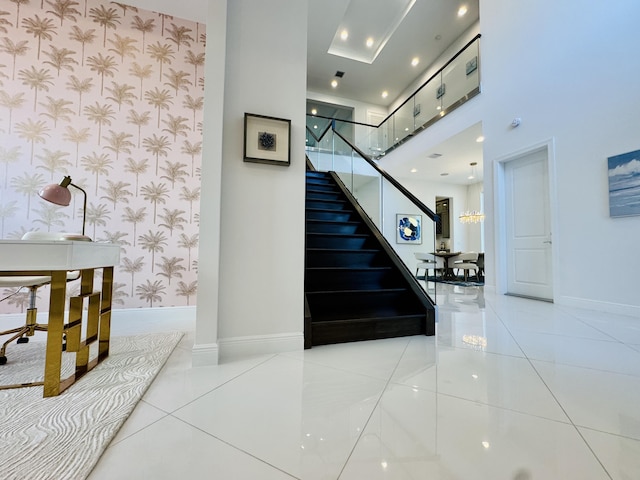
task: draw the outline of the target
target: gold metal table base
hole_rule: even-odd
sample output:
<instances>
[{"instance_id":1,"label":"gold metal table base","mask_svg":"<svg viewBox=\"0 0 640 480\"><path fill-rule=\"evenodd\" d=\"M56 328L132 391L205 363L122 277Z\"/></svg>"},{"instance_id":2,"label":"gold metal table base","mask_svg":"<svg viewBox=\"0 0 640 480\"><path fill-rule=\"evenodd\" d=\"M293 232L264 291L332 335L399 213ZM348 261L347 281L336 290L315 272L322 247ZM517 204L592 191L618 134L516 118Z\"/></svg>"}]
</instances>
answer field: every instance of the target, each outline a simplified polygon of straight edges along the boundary
<instances>
[{"instance_id":1,"label":"gold metal table base","mask_svg":"<svg viewBox=\"0 0 640 480\"><path fill-rule=\"evenodd\" d=\"M106 358L109 354L113 277L114 267L103 267L101 292L93 292L94 276L94 268L81 270L80 278L81 286L79 295L71 297L69 301L69 320L65 325L65 299L67 283L66 279L67 271L42 272L37 274L51 275L51 287L44 373L44 381L0 386L0 389L18 388L43 385L43 397L57 396ZM61 379L63 344L66 336L66 351L75 353L75 372L65 379ZM98 348L95 358L90 359L90 346L97 343ZM87 309L85 334L83 339L83 312L86 303ZM16 276L25 272L10 272ZM35 275L32 271L28 275Z\"/></svg>"}]
</instances>

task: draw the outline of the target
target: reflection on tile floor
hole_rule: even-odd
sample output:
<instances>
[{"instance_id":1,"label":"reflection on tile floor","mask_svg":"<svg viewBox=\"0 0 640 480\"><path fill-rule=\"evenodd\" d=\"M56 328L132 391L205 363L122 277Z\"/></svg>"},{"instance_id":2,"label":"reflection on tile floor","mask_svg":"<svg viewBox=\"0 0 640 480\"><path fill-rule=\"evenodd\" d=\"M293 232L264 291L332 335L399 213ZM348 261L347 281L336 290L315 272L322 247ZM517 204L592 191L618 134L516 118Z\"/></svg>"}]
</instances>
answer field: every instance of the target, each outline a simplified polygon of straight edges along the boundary
<instances>
[{"instance_id":1,"label":"reflection on tile floor","mask_svg":"<svg viewBox=\"0 0 640 480\"><path fill-rule=\"evenodd\" d=\"M640 319L569 308L532 300L483 293L483 287L461 287L438 284L439 313L436 337L421 336L317 347L310 350L246 358L207 367L190 366L194 324L161 324L155 328L189 331L93 471L89 479L289 479L319 480L402 479L503 479L507 480L600 479L640 479Z\"/></svg>"}]
</instances>

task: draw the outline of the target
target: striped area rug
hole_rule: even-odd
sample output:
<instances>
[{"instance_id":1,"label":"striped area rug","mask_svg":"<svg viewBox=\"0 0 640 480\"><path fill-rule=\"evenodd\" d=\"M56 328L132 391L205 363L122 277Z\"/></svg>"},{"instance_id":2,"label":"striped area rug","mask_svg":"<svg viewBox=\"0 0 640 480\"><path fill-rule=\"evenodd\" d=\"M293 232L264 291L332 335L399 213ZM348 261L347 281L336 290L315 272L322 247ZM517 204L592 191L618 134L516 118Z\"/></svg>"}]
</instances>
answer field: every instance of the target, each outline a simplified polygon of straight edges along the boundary
<instances>
[{"instance_id":1,"label":"striped area rug","mask_svg":"<svg viewBox=\"0 0 640 480\"><path fill-rule=\"evenodd\" d=\"M179 332L112 338L109 357L59 396L43 399L41 386L0 391L0 479L54 480L86 478L106 447L130 414L183 335ZM0 385L42 380L45 342L32 342L27 344L11 345L7 353L8 363L0 368ZM64 368L67 372L73 370L73 355L64 353Z\"/></svg>"}]
</instances>

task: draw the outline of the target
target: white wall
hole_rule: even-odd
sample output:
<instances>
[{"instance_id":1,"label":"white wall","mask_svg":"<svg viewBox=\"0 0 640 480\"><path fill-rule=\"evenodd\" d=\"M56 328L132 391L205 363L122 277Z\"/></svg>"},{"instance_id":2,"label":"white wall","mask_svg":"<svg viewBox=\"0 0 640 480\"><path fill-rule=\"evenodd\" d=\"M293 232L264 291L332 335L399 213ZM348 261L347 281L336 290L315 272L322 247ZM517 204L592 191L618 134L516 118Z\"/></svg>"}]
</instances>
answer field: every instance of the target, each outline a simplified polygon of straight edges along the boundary
<instances>
[{"instance_id":1,"label":"white wall","mask_svg":"<svg viewBox=\"0 0 640 480\"><path fill-rule=\"evenodd\" d=\"M221 355L246 352L303 348L304 254L304 161L306 73L307 2L298 0L233 0L227 2L226 49L220 231L220 264L218 334ZM243 162L243 119L246 112L291 120L291 165L287 167ZM203 203L203 215L207 211Z\"/></svg>"},{"instance_id":2,"label":"white wall","mask_svg":"<svg viewBox=\"0 0 640 480\"><path fill-rule=\"evenodd\" d=\"M219 358L218 335L220 272L220 233L223 131L224 120L223 116L226 55L227 9L227 0L212 0L209 5L207 16L207 24L212 28L208 35L205 69L205 100L203 124L207 134L203 136L202 185L201 203L203 207L200 220L200 249L198 279L199 290L204 293L198 300L196 315L196 333L194 351L194 364L216 364Z\"/></svg>"},{"instance_id":3,"label":"white wall","mask_svg":"<svg viewBox=\"0 0 640 480\"><path fill-rule=\"evenodd\" d=\"M487 179L493 178L496 159L551 138L555 141L555 195L552 199L552 214L556 302L640 314L640 298L637 293L637 273L640 269L637 240L640 236L640 217L610 219L608 209L607 157L640 148L637 110L640 100L637 80L640 76L640 64L637 60L637 19L640 15L640 3L633 0L622 0L615 3L543 0L535 2L513 2L505 0L482 0L481 5L483 102L485 106L483 115L485 182L485 201L489 206L495 190ZM515 116L522 118L522 125L515 130L508 127ZM488 245L494 246L493 236L487 235Z\"/></svg>"},{"instance_id":4,"label":"white wall","mask_svg":"<svg viewBox=\"0 0 640 480\"><path fill-rule=\"evenodd\" d=\"M385 157L387 163L401 155L414 155L430 148L481 120L485 141L483 145L487 284L504 290L495 275L496 258L505 253L496 249L496 235L502 235L502 225L496 222L494 178L496 161L551 139L555 145L552 176L552 210L554 269L554 299L556 303L640 315L640 299L637 294L636 278L640 265L636 242L640 235L640 217L610 218L608 208L607 157L640 148L637 113L640 97L636 79L640 77L640 62L636 61L635 19L640 15L640 3L632 0L620 0L615 7L596 2L542 0L537 2L512 2L505 0L483 0L480 5L482 93L432 126L424 133ZM515 116L523 119L520 127L512 129L509 124Z\"/></svg>"},{"instance_id":5,"label":"white wall","mask_svg":"<svg viewBox=\"0 0 640 480\"><path fill-rule=\"evenodd\" d=\"M402 184L434 212L435 208L436 197L445 197L452 198L452 208L450 212L451 222L451 235L449 239L442 239L452 251L467 251L471 250L467 242L466 226L461 224L457 219L466 202L467 191L466 186L402 179ZM396 213L420 213L414 208L409 211L405 211L409 207L405 198L398 193L385 192L385 224L384 233L389 242L397 246L396 250L405 263L412 269L416 263L414 252L432 252L434 247L433 240L433 234L434 224L423 214L423 243L418 245L404 244L396 244L396 236L395 227ZM437 248L440 243L440 239L436 243Z\"/></svg>"}]
</instances>

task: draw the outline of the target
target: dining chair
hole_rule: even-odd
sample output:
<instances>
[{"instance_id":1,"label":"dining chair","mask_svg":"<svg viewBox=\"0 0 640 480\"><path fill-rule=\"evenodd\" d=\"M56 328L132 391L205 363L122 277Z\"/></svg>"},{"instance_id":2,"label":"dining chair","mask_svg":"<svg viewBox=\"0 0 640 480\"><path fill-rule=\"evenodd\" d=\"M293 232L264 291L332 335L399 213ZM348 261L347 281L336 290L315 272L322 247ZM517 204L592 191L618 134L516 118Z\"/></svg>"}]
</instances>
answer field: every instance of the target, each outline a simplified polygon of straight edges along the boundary
<instances>
[{"instance_id":1,"label":"dining chair","mask_svg":"<svg viewBox=\"0 0 640 480\"><path fill-rule=\"evenodd\" d=\"M457 273L458 270L463 270L464 276L464 280L468 282L469 271L473 270L476 280L480 281L479 280L478 272L479 268L477 264L478 257L478 253L474 252L464 252L450 259L450 264L451 268Z\"/></svg>"},{"instance_id":2,"label":"dining chair","mask_svg":"<svg viewBox=\"0 0 640 480\"><path fill-rule=\"evenodd\" d=\"M19 289L1 300L6 300L23 288L29 288L29 301L26 316L25 323L21 326L3 331L0 331L0 336L12 335L8 340L4 342L0 348L0 365L7 364L6 350L9 344L16 339L18 344L24 343L28 343L30 337L34 336L36 331L47 331L47 325L37 324L37 289L51 282L51 276L0 276L0 287L9 288L17 288ZM71 238L71 234L34 231L36 232L28 232L23 235L22 240L43 240L47 241L60 240L65 240ZM78 279L80 275L79 271L67 272L67 282Z\"/></svg>"},{"instance_id":3,"label":"dining chair","mask_svg":"<svg viewBox=\"0 0 640 480\"><path fill-rule=\"evenodd\" d=\"M418 252L413 254L419 262L416 267L416 276L417 278L420 269L425 269L425 280L428 279L428 274L430 269L434 270L434 277L437 276L438 271L441 272L444 270L444 259L429 253L420 253Z\"/></svg>"}]
</instances>

